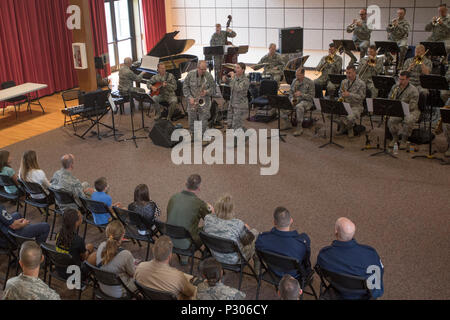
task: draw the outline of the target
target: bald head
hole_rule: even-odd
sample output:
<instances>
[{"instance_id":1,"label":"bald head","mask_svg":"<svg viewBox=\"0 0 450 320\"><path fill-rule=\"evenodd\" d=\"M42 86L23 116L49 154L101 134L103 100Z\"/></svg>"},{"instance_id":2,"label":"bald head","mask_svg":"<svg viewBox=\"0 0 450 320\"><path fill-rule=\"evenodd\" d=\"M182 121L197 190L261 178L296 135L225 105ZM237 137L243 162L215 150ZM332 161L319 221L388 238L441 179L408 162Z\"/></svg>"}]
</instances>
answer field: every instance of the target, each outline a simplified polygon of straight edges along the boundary
<instances>
[{"instance_id":1,"label":"bald head","mask_svg":"<svg viewBox=\"0 0 450 320\"><path fill-rule=\"evenodd\" d=\"M132 65L132 59L129 57L128 57L124 59L124 65L128 66L129 67L133 66Z\"/></svg>"},{"instance_id":2,"label":"bald head","mask_svg":"<svg viewBox=\"0 0 450 320\"><path fill-rule=\"evenodd\" d=\"M65 154L61 159L62 167L65 169L72 169L73 167L74 159L74 155L70 154Z\"/></svg>"},{"instance_id":3,"label":"bald head","mask_svg":"<svg viewBox=\"0 0 450 320\"><path fill-rule=\"evenodd\" d=\"M352 221L347 218L343 217L340 217L336 222L335 227L335 231L337 239L337 240L342 241L349 241L353 239L356 230L356 226L355 225Z\"/></svg>"}]
</instances>

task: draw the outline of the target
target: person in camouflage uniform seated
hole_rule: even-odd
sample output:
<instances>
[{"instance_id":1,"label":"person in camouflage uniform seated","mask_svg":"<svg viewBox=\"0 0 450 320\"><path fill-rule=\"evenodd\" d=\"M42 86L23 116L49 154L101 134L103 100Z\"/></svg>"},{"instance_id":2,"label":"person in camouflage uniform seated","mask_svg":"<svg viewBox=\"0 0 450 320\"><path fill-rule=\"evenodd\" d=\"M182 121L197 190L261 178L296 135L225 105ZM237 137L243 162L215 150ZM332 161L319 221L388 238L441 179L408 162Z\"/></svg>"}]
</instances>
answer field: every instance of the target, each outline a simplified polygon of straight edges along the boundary
<instances>
[{"instance_id":1,"label":"person in camouflage uniform seated","mask_svg":"<svg viewBox=\"0 0 450 320\"><path fill-rule=\"evenodd\" d=\"M337 55L337 50L334 43L329 43L329 55L322 57L319 63L316 68L316 71L322 71L321 75L316 79L314 81L315 85L316 97L323 98L323 90L326 89L329 96L334 98L337 88L337 86L331 82L328 75L331 74L342 74L342 65L343 61L341 57ZM332 62L330 64L327 60L332 58Z\"/></svg>"},{"instance_id":2,"label":"person in camouflage uniform seated","mask_svg":"<svg viewBox=\"0 0 450 320\"><path fill-rule=\"evenodd\" d=\"M209 258L201 262L200 266L200 270L203 277L205 281L199 284L197 288L197 300L243 300L246 296L246 294L234 288L224 285L222 281L223 273L222 265L217 261L213 258Z\"/></svg>"},{"instance_id":3,"label":"person in camouflage uniform seated","mask_svg":"<svg viewBox=\"0 0 450 320\"><path fill-rule=\"evenodd\" d=\"M165 102L169 104L167 120L172 121L172 116L177 107L178 101L177 97L175 93L177 86L177 81L172 73L166 72L166 68L164 63L158 63L158 74L154 75L149 82L147 86L152 92L156 92L159 88L154 85L156 84L160 84L160 93L152 97L155 104L156 117L155 120L158 120L161 116L161 107L160 103Z\"/></svg>"},{"instance_id":4,"label":"person in camouflage uniform seated","mask_svg":"<svg viewBox=\"0 0 450 320\"><path fill-rule=\"evenodd\" d=\"M60 296L39 278L40 264L44 261L41 249L38 244L33 241L27 241L22 244L20 251L20 258L19 263L23 271L23 273L16 277L12 278L7 281L5 291L3 295L3 300L60 300Z\"/></svg>"},{"instance_id":5,"label":"person in camouflage uniform seated","mask_svg":"<svg viewBox=\"0 0 450 320\"><path fill-rule=\"evenodd\" d=\"M284 68L284 63L281 57L281 55L276 52L276 44L271 43L269 47L269 53L262 57L258 64L268 63L264 68L263 75L270 75L273 79L279 83L282 79ZM257 70L260 68L256 67L257 68L253 70Z\"/></svg>"},{"instance_id":6,"label":"person in camouflage uniform seated","mask_svg":"<svg viewBox=\"0 0 450 320\"><path fill-rule=\"evenodd\" d=\"M124 66L120 69L119 74L119 82L118 89L121 95L127 95L131 92L136 92L145 93L145 89L134 87L133 82L138 82L142 80L145 73L143 71L141 74L137 75L130 69L132 65L132 59L128 57L124 59Z\"/></svg>"},{"instance_id":7,"label":"person in camouflage uniform seated","mask_svg":"<svg viewBox=\"0 0 450 320\"><path fill-rule=\"evenodd\" d=\"M370 92L372 98L377 98L378 94L378 89L374 85L371 77L379 75L383 72L383 63L382 59L377 57L376 52L376 45L370 45L368 52L369 54L367 58L363 58L360 62L360 64L357 70L357 73L360 79L365 82L367 88ZM375 66L372 66L370 60L375 60Z\"/></svg>"},{"instance_id":8,"label":"person in camouflage uniform seated","mask_svg":"<svg viewBox=\"0 0 450 320\"><path fill-rule=\"evenodd\" d=\"M409 116L404 118L394 117L389 117L388 126L389 130L393 137L393 139L389 145L390 148L394 147L394 144L399 142L399 135L402 134L402 144L406 144L407 140L412 132L414 124L418 121L420 114L418 106L419 94L418 89L410 83L410 74L406 71L401 71L399 78L399 83L394 85L391 90L388 97L394 100L399 100L408 104L409 104Z\"/></svg>"}]
</instances>

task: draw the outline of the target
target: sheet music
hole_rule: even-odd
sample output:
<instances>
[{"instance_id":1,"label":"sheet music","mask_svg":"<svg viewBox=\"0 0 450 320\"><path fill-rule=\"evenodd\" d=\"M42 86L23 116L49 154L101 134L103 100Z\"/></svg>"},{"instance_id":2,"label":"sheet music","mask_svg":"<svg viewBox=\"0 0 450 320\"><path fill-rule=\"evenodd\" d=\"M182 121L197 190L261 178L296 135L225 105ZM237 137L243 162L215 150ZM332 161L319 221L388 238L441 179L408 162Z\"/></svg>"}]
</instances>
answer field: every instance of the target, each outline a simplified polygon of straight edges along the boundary
<instances>
[{"instance_id":1,"label":"sheet music","mask_svg":"<svg viewBox=\"0 0 450 320\"><path fill-rule=\"evenodd\" d=\"M349 116L353 115L353 113L349 103L344 102L343 104L345 109L346 109L347 113Z\"/></svg>"},{"instance_id":2,"label":"sheet music","mask_svg":"<svg viewBox=\"0 0 450 320\"><path fill-rule=\"evenodd\" d=\"M109 95L108 100L112 109L113 113L114 112L118 109L117 108L111 95Z\"/></svg>"},{"instance_id":3,"label":"sheet music","mask_svg":"<svg viewBox=\"0 0 450 320\"><path fill-rule=\"evenodd\" d=\"M314 104L317 110L321 111L320 99L318 98L314 98L313 101L314 99Z\"/></svg>"},{"instance_id":4,"label":"sheet music","mask_svg":"<svg viewBox=\"0 0 450 320\"><path fill-rule=\"evenodd\" d=\"M406 103L402 101L403 112L405 117L408 117L410 115L409 108L409 104Z\"/></svg>"},{"instance_id":5,"label":"sheet music","mask_svg":"<svg viewBox=\"0 0 450 320\"><path fill-rule=\"evenodd\" d=\"M367 98L366 100L368 111L368 112L373 113L373 99L371 98Z\"/></svg>"},{"instance_id":6,"label":"sheet music","mask_svg":"<svg viewBox=\"0 0 450 320\"><path fill-rule=\"evenodd\" d=\"M157 70L158 62L159 64L160 58L158 57L148 56L144 56L142 59L141 67L140 68L153 70Z\"/></svg>"}]
</instances>

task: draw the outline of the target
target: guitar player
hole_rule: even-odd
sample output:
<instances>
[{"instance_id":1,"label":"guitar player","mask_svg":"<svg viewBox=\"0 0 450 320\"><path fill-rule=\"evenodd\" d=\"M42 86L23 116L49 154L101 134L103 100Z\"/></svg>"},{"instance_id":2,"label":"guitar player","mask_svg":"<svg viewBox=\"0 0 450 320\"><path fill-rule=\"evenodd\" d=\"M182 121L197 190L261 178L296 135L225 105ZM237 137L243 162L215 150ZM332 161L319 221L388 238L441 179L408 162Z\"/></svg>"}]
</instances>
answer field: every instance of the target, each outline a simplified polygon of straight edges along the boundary
<instances>
[{"instance_id":1,"label":"guitar player","mask_svg":"<svg viewBox=\"0 0 450 320\"><path fill-rule=\"evenodd\" d=\"M167 120L171 121L175 110L176 110L178 101L175 92L177 88L177 83L175 78L173 74L166 72L166 68L164 63L159 63L157 68L158 74L154 75L150 80L147 85L151 92L151 96L155 102L156 120L161 119L161 107L160 103L165 102L169 104Z\"/></svg>"}]
</instances>

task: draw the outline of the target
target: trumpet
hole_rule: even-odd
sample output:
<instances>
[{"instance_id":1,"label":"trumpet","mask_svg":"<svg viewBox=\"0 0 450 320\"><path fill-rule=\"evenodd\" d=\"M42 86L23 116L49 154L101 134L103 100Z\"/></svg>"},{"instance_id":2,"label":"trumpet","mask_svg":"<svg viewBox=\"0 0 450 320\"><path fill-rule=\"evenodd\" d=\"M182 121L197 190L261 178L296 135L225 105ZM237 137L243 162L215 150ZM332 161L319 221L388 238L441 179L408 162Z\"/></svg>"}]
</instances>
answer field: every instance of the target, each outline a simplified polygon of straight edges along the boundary
<instances>
[{"instance_id":1,"label":"trumpet","mask_svg":"<svg viewBox=\"0 0 450 320\"><path fill-rule=\"evenodd\" d=\"M361 22L361 20L357 20L355 21L347 27L347 30L349 33L354 31L356 29L357 25L357 24Z\"/></svg>"},{"instance_id":2,"label":"trumpet","mask_svg":"<svg viewBox=\"0 0 450 320\"><path fill-rule=\"evenodd\" d=\"M434 17L432 23L433 26L436 26L441 23L442 19L441 17Z\"/></svg>"},{"instance_id":3,"label":"trumpet","mask_svg":"<svg viewBox=\"0 0 450 320\"><path fill-rule=\"evenodd\" d=\"M394 18L396 19L393 19L389 25L389 28L392 28L393 26L397 26L398 24L399 19L398 18Z\"/></svg>"}]
</instances>

